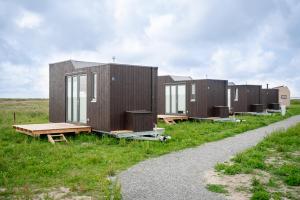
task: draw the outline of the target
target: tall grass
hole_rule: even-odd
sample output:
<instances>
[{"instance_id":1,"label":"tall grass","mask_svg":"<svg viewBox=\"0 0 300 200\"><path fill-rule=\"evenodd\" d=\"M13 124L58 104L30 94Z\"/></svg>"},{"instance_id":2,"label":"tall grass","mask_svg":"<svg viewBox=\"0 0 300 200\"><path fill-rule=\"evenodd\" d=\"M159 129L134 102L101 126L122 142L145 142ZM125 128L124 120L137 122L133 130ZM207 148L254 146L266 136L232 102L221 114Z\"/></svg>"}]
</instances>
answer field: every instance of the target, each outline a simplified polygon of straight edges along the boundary
<instances>
[{"instance_id":1,"label":"tall grass","mask_svg":"<svg viewBox=\"0 0 300 200\"><path fill-rule=\"evenodd\" d=\"M28 194L28 198L43 189L64 186L69 188L73 191L82 194L86 194L96 197L107 198L114 193L111 188L111 181L106 178L112 176L143 160L186 148L200 145L204 143L217 140L238 134L245 131L266 125L286 118L279 115L265 116L243 116L244 122L238 124L232 123L184 122L169 126L159 122L159 126L166 129L165 133L173 138L165 143L158 142L144 141L120 140L95 134L82 134L77 136L73 135L67 137L69 144L57 144L53 145L48 142L46 138L33 138L16 132L12 129L13 119L13 113L16 112L16 123L20 124L33 123L43 123L48 121L48 101L31 99L29 100L0 100L0 188L6 188L5 192L0 192L0 196L8 198ZM288 112L287 117L296 114L300 114L300 105L292 105ZM115 197L119 196L114 194Z\"/></svg>"}]
</instances>

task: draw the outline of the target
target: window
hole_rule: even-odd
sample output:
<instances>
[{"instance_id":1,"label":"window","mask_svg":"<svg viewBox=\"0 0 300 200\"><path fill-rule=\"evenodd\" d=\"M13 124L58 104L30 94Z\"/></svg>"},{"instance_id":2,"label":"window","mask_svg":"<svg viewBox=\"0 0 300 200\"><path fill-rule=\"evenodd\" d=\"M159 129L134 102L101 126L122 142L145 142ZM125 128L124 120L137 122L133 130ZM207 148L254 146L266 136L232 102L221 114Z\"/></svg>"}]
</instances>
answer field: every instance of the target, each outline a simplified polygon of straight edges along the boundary
<instances>
[{"instance_id":1,"label":"window","mask_svg":"<svg viewBox=\"0 0 300 200\"><path fill-rule=\"evenodd\" d=\"M97 73L93 73L92 80L92 102L96 102L97 94Z\"/></svg>"},{"instance_id":2,"label":"window","mask_svg":"<svg viewBox=\"0 0 300 200\"><path fill-rule=\"evenodd\" d=\"M287 95L281 95L281 99L287 99Z\"/></svg>"},{"instance_id":3,"label":"window","mask_svg":"<svg viewBox=\"0 0 300 200\"><path fill-rule=\"evenodd\" d=\"M234 101L238 101L238 88L235 88L235 92Z\"/></svg>"},{"instance_id":4,"label":"window","mask_svg":"<svg viewBox=\"0 0 300 200\"><path fill-rule=\"evenodd\" d=\"M72 121L72 78L71 76L67 76L67 121Z\"/></svg>"},{"instance_id":5,"label":"window","mask_svg":"<svg viewBox=\"0 0 300 200\"><path fill-rule=\"evenodd\" d=\"M193 103L196 99L196 87L194 82L192 85L191 83L191 100Z\"/></svg>"},{"instance_id":6,"label":"window","mask_svg":"<svg viewBox=\"0 0 300 200\"><path fill-rule=\"evenodd\" d=\"M170 93L171 95L170 90L170 86L165 86L165 113L169 114L170 112Z\"/></svg>"}]
</instances>

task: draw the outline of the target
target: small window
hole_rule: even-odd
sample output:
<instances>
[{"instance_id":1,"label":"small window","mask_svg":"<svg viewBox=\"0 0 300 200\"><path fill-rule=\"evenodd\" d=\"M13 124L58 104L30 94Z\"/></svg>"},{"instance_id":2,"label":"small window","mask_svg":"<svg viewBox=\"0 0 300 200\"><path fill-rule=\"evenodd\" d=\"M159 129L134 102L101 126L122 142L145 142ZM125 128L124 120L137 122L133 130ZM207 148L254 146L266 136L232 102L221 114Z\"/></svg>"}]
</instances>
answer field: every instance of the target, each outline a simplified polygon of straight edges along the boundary
<instances>
[{"instance_id":1,"label":"small window","mask_svg":"<svg viewBox=\"0 0 300 200\"><path fill-rule=\"evenodd\" d=\"M97 74L95 73L93 73L92 80L92 101L95 102L96 102L97 94Z\"/></svg>"},{"instance_id":2,"label":"small window","mask_svg":"<svg viewBox=\"0 0 300 200\"><path fill-rule=\"evenodd\" d=\"M193 102L196 101L196 87L194 82L192 85L191 83L191 100L189 101Z\"/></svg>"},{"instance_id":3,"label":"small window","mask_svg":"<svg viewBox=\"0 0 300 200\"><path fill-rule=\"evenodd\" d=\"M235 96L234 101L238 101L238 88L235 88Z\"/></svg>"},{"instance_id":4,"label":"small window","mask_svg":"<svg viewBox=\"0 0 300 200\"><path fill-rule=\"evenodd\" d=\"M281 95L281 99L287 99L287 95Z\"/></svg>"}]
</instances>

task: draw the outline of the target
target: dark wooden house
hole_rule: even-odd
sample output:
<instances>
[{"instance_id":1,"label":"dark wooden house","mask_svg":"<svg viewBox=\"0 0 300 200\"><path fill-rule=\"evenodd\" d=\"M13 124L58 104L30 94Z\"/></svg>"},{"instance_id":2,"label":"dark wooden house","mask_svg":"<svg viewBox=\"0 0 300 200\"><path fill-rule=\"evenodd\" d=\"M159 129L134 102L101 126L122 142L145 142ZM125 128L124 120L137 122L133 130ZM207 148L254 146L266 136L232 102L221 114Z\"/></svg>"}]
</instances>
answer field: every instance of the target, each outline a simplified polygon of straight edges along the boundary
<instances>
[{"instance_id":1,"label":"dark wooden house","mask_svg":"<svg viewBox=\"0 0 300 200\"><path fill-rule=\"evenodd\" d=\"M261 103L262 91L262 86L260 85L229 85L228 90L228 106L230 110L232 113L239 112L263 112L264 108L263 109L263 104Z\"/></svg>"},{"instance_id":2,"label":"dark wooden house","mask_svg":"<svg viewBox=\"0 0 300 200\"><path fill-rule=\"evenodd\" d=\"M106 132L117 130L123 130L144 131L153 130L153 127L157 120L157 67L138 66L122 64L109 63L107 64L69 60L48 65L50 71L49 76L49 122L65 122L85 124L90 125L95 130Z\"/></svg>"},{"instance_id":3,"label":"dark wooden house","mask_svg":"<svg viewBox=\"0 0 300 200\"><path fill-rule=\"evenodd\" d=\"M272 109L276 110L280 109L279 98L279 90L277 89L271 89L267 88L269 89L262 89L262 104L263 104L265 109Z\"/></svg>"},{"instance_id":4,"label":"dark wooden house","mask_svg":"<svg viewBox=\"0 0 300 200\"><path fill-rule=\"evenodd\" d=\"M228 80L214 80L210 79L194 80L190 77L178 76L169 76L158 76L158 114L165 115L185 115L191 118L223 117L228 117L227 96L227 92Z\"/></svg>"}]
</instances>

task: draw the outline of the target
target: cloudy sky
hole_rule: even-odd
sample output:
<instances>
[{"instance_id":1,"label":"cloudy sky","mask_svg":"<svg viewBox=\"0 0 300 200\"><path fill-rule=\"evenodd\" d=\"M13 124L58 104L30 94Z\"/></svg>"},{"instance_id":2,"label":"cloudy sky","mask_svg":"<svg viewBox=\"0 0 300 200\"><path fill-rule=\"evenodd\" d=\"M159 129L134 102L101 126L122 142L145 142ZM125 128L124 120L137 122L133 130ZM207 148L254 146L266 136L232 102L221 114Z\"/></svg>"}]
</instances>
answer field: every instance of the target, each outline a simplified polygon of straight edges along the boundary
<instances>
[{"instance_id":1,"label":"cloudy sky","mask_svg":"<svg viewBox=\"0 0 300 200\"><path fill-rule=\"evenodd\" d=\"M227 79L238 84L264 84L268 83L272 86L288 85L292 92L292 96L300 96L300 0L253 0L249 1L233 0L143 0L74 0L70 1L48 0L39 1L33 0L0 0L0 97L48 97L48 63L71 59L104 62L112 62L112 56L116 56L116 61L120 63L140 64L158 66L160 74L188 75L197 78L206 78Z\"/></svg>"}]
</instances>

